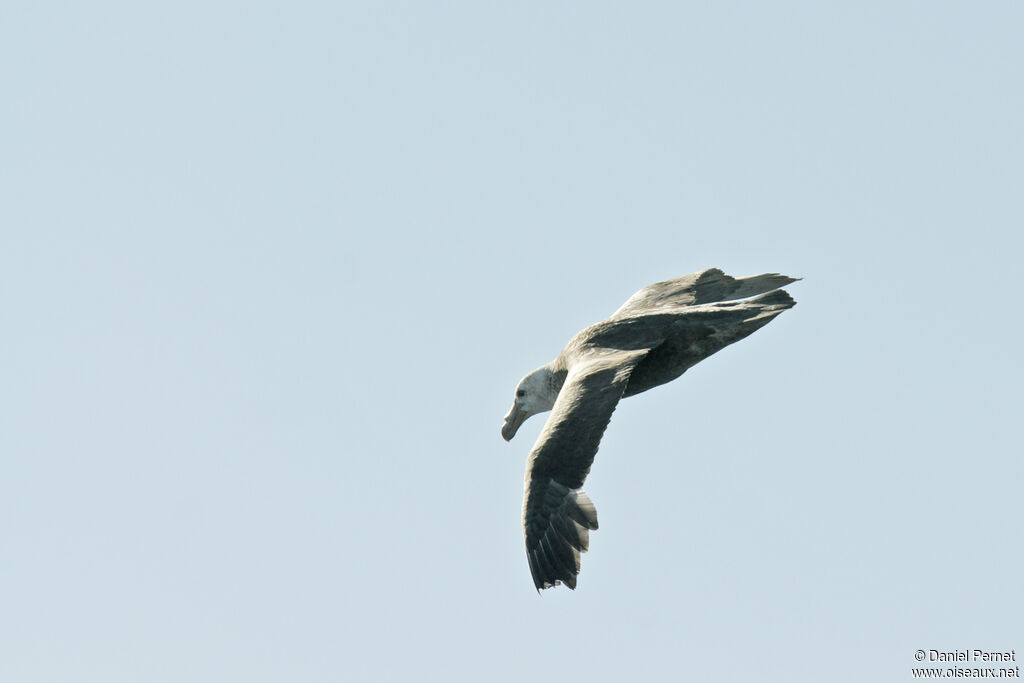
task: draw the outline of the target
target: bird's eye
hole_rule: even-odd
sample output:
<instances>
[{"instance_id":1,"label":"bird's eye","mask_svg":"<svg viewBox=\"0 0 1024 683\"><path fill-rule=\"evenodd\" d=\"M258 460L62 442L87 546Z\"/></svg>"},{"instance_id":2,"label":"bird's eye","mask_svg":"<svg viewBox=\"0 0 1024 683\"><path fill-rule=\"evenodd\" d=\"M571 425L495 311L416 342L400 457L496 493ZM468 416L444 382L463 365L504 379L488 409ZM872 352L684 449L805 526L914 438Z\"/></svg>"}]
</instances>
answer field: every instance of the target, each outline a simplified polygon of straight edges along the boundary
<instances>
[{"instance_id":1,"label":"bird's eye","mask_svg":"<svg viewBox=\"0 0 1024 683\"><path fill-rule=\"evenodd\" d=\"M516 391L516 395L517 397L521 397L525 396L525 391L520 389Z\"/></svg>"}]
</instances>

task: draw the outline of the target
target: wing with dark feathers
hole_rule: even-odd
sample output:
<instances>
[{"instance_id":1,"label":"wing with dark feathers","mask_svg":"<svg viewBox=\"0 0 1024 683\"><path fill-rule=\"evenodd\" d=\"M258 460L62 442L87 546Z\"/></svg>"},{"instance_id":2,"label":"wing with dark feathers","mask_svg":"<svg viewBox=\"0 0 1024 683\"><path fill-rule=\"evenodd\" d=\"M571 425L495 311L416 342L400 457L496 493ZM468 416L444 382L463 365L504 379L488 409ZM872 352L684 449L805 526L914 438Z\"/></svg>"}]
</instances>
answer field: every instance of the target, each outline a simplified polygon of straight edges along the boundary
<instances>
[{"instance_id":1,"label":"wing with dark feathers","mask_svg":"<svg viewBox=\"0 0 1024 683\"><path fill-rule=\"evenodd\" d=\"M622 321L640 321L661 319L664 341L649 352L634 368L623 396L628 397L676 379L692 366L724 348L746 337L767 324L776 316L795 305L794 299L784 290L775 290L762 295L742 300L690 306L636 318L627 318Z\"/></svg>"},{"instance_id":2,"label":"wing with dark feathers","mask_svg":"<svg viewBox=\"0 0 1024 683\"><path fill-rule=\"evenodd\" d=\"M532 576L538 590L563 583L574 590L580 567L580 553L587 551L590 531L598 528L596 509L581 487L589 471L603 434L620 399L633 369L647 350L628 351L600 349L589 353L571 367L546 424L529 457L526 471L523 519L527 553Z\"/></svg>"},{"instance_id":3,"label":"wing with dark feathers","mask_svg":"<svg viewBox=\"0 0 1024 683\"><path fill-rule=\"evenodd\" d=\"M697 273L656 283L640 290L632 296L612 315L612 319L659 312L674 308L742 299L768 292L791 283L799 279L777 274L765 274L738 279L727 275L719 269L711 268Z\"/></svg>"}]
</instances>

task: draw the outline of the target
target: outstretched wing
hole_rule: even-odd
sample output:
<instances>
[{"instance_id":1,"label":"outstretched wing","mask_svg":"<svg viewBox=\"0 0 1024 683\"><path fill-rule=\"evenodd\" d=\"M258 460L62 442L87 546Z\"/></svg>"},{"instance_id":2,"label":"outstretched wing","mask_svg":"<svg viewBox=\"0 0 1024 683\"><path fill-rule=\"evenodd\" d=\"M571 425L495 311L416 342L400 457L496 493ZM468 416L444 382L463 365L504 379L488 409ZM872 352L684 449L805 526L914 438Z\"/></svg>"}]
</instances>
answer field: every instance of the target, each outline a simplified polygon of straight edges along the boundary
<instances>
[{"instance_id":1,"label":"outstretched wing","mask_svg":"<svg viewBox=\"0 0 1024 683\"><path fill-rule=\"evenodd\" d=\"M602 436L623 393L631 372L648 351L596 349L576 362L570 369L547 422L529 457L526 471L523 521L527 553L532 576L537 590L563 583L574 590L580 567L580 553L588 550L589 530L598 529L595 507L581 487L590 469Z\"/></svg>"},{"instance_id":2,"label":"outstretched wing","mask_svg":"<svg viewBox=\"0 0 1024 683\"><path fill-rule=\"evenodd\" d=\"M778 274L765 274L738 279L727 275L719 269L711 268L697 273L656 283L642 289L633 295L612 315L612 319L652 313L665 312L669 309L702 304L737 300L765 293L794 282L798 279Z\"/></svg>"}]
</instances>

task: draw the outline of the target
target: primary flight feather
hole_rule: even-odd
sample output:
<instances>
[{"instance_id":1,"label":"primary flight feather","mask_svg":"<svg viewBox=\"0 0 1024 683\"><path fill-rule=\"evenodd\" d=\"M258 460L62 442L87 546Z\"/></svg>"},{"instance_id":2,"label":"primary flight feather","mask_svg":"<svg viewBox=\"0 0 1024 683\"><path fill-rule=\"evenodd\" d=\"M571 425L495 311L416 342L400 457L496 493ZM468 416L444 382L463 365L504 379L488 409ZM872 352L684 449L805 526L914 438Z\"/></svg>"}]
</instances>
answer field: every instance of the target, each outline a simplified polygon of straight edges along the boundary
<instances>
[{"instance_id":1,"label":"primary flight feather","mask_svg":"<svg viewBox=\"0 0 1024 683\"><path fill-rule=\"evenodd\" d=\"M634 294L610 317L577 333L554 360L524 377L517 386L514 402L501 430L503 438L511 440L525 419L540 412L553 411L528 457L525 480L523 523L528 561L537 590L562 584L574 590L580 569L580 554L588 549L589 531L598 529L596 509L582 487L617 401L673 380L700 361L732 343L746 337L795 304L789 294L779 288L798 280L775 273L736 279L715 268L708 270L650 285Z\"/></svg>"}]
</instances>

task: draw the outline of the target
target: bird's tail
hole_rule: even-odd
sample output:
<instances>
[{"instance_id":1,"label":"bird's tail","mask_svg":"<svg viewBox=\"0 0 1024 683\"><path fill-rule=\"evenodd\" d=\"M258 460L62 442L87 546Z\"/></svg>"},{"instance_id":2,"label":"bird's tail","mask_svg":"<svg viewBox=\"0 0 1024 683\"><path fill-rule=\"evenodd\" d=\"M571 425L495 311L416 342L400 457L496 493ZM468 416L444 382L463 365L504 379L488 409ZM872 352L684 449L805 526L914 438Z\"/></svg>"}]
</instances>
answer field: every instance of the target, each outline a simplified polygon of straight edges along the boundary
<instances>
[{"instance_id":1,"label":"bird's tail","mask_svg":"<svg viewBox=\"0 0 1024 683\"><path fill-rule=\"evenodd\" d=\"M754 314L744 320L744 325L761 321L754 329L761 327L782 312L795 306L796 302L786 290L775 289L762 295L733 304L739 308L749 311Z\"/></svg>"},{"instance_id":2,"label":"bird's tail","mask_svg":"<svg viewBox=\"0 0 1024 683\"><path fill-rule=\"evenodd\" d=\"M695 320L711 328L713 332L697 344L700 348L695 354L691 366L727 346L745 338L766 325L778 315L796 305L794 299L784 290L774 290L758 296L737 301L718 302L690 308Z\"/></svg>"}]
</instances>

